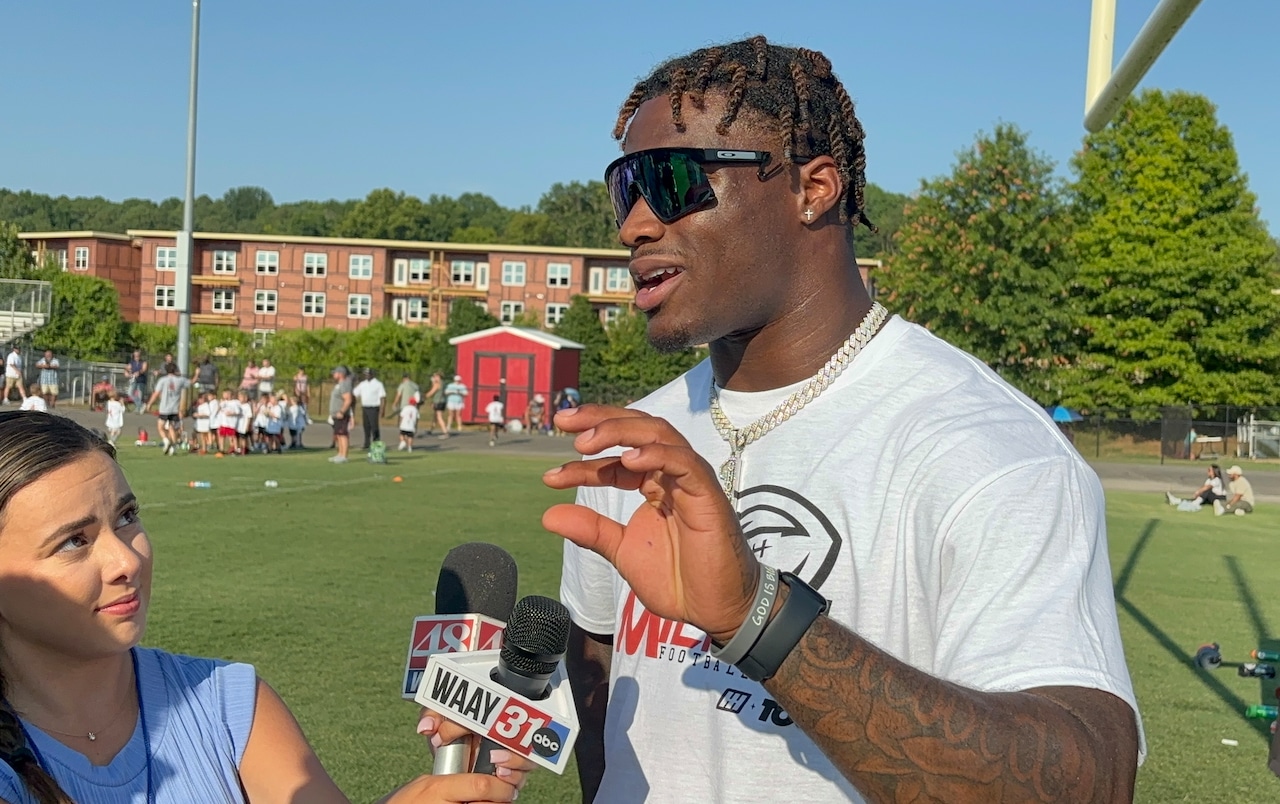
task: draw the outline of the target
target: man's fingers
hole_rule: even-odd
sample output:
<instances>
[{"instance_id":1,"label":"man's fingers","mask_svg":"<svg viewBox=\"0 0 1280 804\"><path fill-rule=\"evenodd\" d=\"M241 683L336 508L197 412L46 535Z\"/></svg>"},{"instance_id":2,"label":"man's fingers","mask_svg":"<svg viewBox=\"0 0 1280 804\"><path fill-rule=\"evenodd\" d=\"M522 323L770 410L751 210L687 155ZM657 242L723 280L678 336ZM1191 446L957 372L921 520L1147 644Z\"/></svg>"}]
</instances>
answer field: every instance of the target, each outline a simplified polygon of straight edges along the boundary
<instances>
[{"instance_id":1,"label":"man's fingers","mask_svg":"<svg viewBox=\"0 0 1280 804\"><path fill-rule=\"evenodd\" d=\"M688 447L688 441L664 419L648 416L636 417L632 416L622 417L613 416L600 420L592 427L580 432L574 441L574 448L584 455L594 455L615 447L637 447L655 443L662 443Z\"/></svg>"},{"instance_id":2,"label":"man's fingers","mask_svg":"<svg viewBox=\"0 0 1280 804\"><path fill-rule=\"evenodd\" d=\"M563 537L584 548L597 553L612 563L623 538L623 526L616 522L586 507L572 504L557 504L548 509L542 517L542 524L544 528Z\"/></svg>"},{"instance_id":3,"label":"man's fingers","mask_svg":"<svg viewBox=\"0 0 1280 804\"><path fill-rule=\"evenodd\" d=\"M548 471L543 477L543 482L551 488L564 489L584 486L601 487L605 486L628 490L637 489L643 477L627 469L616 455L608 457L571 462Z\"/></svg>"},{"instance_id":4,"label":"man's fingers","mask_svg":"<svg viewBox=\"0 0 1280 804\"><path fill-rule=\"evenodd\" d=\"M647 414L637 410L594 404L585 404L575 408L569 408L555 413L553 419L557 427L566 432L581 432L595 426L601 421L611 418L652 418Z\"/></svg>"}]
</instances>

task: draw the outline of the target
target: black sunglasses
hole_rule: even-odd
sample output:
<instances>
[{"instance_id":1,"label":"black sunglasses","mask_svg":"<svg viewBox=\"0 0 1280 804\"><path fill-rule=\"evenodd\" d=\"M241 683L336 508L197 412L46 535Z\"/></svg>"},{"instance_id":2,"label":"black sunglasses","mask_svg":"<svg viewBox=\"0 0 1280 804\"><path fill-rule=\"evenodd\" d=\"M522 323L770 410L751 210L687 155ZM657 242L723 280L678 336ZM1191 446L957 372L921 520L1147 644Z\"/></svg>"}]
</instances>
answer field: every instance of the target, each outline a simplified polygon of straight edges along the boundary
<instances>
[{"instance_id":1,"label":"black sunglasses","mask_svg":"<svg viewBox=\"0 0 1280 804\"><path fill-rule=\"evenodd\" d=\"M655 148L628 154L610 163L605 172L605 181L615 210L616 220L620 228L639 198L644 199L657 218L665 224L670 224L682 217L710 205L716 198L703 165L759 165L758 178L765 181L771 174L766 168L772 158L770 152L751 150L685 148ZM808 158L793 157L793 162L804 163Z\"/></svg>"}]
</instances>

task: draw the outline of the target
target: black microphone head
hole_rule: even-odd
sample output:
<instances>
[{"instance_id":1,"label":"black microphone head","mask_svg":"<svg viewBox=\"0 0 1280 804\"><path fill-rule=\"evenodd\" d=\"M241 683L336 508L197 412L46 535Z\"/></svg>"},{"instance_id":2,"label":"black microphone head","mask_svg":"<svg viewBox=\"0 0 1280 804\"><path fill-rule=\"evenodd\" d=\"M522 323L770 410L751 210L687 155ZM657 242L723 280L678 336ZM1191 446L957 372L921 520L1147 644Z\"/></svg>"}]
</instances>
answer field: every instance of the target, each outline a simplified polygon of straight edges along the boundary
<instances>
[{"instance_id":1,"label":"black microphone head","mask_svg":"<svg viewBox=\"0 0 1280 804\"><path fill-rule=\"evenodd\" d=\"M456 546L446 555L440 570L435 593L435 607L437 615L476 613L506 622L511 618L516 599L518 576L518 569L512 556L502 548L488 543L474 542Z\"/></svg>"},{"instance_id":2,"label":"black microphone head","mask_svg":"<svg viewBox=\"0 0 1280 804\"><path fill-rule=\"evenodd\" d=\"M543 596L531 595L520 599L515 605L505 631L501 651L501 659L513 670L523 675L547 677L553 672L567 651L570 623L570 616L566 608L557 600Z\"/></svg>"}]
</instances>

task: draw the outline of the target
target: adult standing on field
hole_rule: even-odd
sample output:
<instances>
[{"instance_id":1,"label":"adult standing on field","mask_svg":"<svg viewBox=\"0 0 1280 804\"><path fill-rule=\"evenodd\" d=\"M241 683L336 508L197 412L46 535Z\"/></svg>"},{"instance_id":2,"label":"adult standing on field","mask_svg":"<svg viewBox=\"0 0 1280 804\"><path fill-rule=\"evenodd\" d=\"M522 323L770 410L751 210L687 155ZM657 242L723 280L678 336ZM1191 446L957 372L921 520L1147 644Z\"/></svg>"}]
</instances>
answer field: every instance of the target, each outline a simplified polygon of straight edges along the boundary
<instances>
[{"instance_id":1,"label":"adult standing on field","mask_svg":"<svg viewBox=\"0 0 1280 804\"><path fill-rule=\"evenodd\" d=\"M980 361L871 302L855 261L853 227L866 222L864 132L849 96L823 54L753 38L673 58L641 81L624 101L614 129L624 153L604 171L650 343L665 352L708 343L710 358L628 409L587 404L555 415L583 456L544 475L552 489L578 488L577 505L553 505L542 524L566 539L561 596L574 621L566 664L582 724L575 748L585 799L620 804L643 801L1003 801L1114 802L1130 800L1143 742L1118 627L1108 558L1103 494L1097 477L1040 408Z\"/></svg>"},{"instance_id":2,"label":"adult standing on field","mask_svg":"<svg viewBox=\"0 0 1280 804\"><path fill-rule=\"evenodd\" d=\"M434 416L434 421L441 431L440 438L448 438L448 428L445 418L447 405L442 375L438 372L431 374L431 384L426 394L426 399L431 405Z\"/></svg>"},{"instance_id":3,"label":"adult standing on field","mask_svg":"<svg viewBox=\"0 0 1280 804\"><path fill-rule=\"evenodd\" d=\"M191 384L188 379L179 375L178 366L171 362L164 365L164 375L156 382L156 386L149 400L141 409L144 414L153 403L158 403L159 427L164 449L166 455L174 455L181 439L182 429L182 404L184 392Z\"/></svg>"},{"instance_id":4,"label":"adult standing on field","mask_svg":"<svg viewBox=\"0 0 1280 804\"><path fill-rule=\"evenodd\" d=\"M385 403L386 391L385 387L371 368L364 368L362 382L355 386L353 393L362 408L362 420L364 435L364 449L368 450L374 441L380 441L380 421Z\"/></svg>"},{"instance_id":5,"label":"adult standing on field","mask_svg":"<svg viewBox=\"0 0 1280 804\"><path fill-rule=\"evenodd\" d=\"M23 381L23 372L24 366L19 346L15 343L6 359L5 366L5 374L4 397L1 401L6 405L9 401L11 390L16 386L23 401L27 396Z\"/></svg>"},{"instance_id":6,"label":"adult standing on field","mask_svg":"<svg viewBox=\"0 0 1280 804\"><path fill-rule=\"evenodd\" d=\"M198 393L216 393L219 382L219 371L211 356L206 354L197 368L195 379L195 388Z\"/></svg>"},{"instance_id":7,"label":"adult standing on field","mask_svg":"<svg viewBox=\"0 0 1280 804\"><path fill-rule=\"evenodd\" d=\"M128 387L128 395L133 404L134 411L140 411L147 393L148 385L148 364L139 350L134 350L127 365L125 375L129 382Z\"/></svg>"},{"instance_id":8,"label":"adult standing on field","mask_svg":"<svg viewBox=\"0 0 1280 804\"><path fill-rule=\"evenodd\" d=\"M265 397L274 393L274 381L276 374L276 369L271 363L269 359L263 358L261 361L261 366L258 370L258 393L260 397Z\"/></svg>"},{"instance_id":9,"label":"adult standing on field","mask_svg":"<svg viewBox=\"0 0 1280 804\"><path fill-rule=\"evenodd\" d=\"M391 406L393 412L400 411L404 405L412 404L416 407L422 404L421 390L418 384L413 381L409 372L404 372L393 399Z\"/></svg>"},{"instance_id":10,"label":"adult standing on field","mask_svg":"<svg viewBox=\"0 0 1280 804\"><path fill-rule=\"evenodd\" d=\"M461 375L455 374L452 381L445 387L444 392L446 402L447 414L445 434L448 434L450 425L454 426L457 432L461 432L461 413L465 406L465 400L469 393L469 389L463 381Z\"/></svg>"},{"instance_id":11,"label":"adult standing on field","mask_svg":"<svg viewBox=\"0 0 1280 804\"><path fill-rule=\"evenodd\" d=\"M46 350L36 366L40 373L38 379L39 393L46 401L50 409L54 408L59 394L59 362L51 350Z\"/></svg>"},{"instance_id":12,"label":"adult standing on field","mask_svg":"<svg viewBox=\"0 0 1280 804\"><path fill-rule=\"evenodd\" d=\"M336 366L331 373L335 384L331 392L329 403L329 420L333 428L334 444L338 454L329 458L330 463L348 463L349 434L353 413L354 398L352 393L353 387L349 369L345 366Z\"/></svg>"}]
</instances>

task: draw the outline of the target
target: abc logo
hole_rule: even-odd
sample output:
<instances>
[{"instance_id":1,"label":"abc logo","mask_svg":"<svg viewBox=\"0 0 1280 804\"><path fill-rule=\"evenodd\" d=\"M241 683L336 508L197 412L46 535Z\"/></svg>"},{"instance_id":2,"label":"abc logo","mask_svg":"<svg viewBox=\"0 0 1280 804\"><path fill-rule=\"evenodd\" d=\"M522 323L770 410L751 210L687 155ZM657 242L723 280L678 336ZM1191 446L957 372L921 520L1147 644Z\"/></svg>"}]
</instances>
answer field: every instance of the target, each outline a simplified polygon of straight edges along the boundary
<instances>
[{"instance_id":1,"label":"abc logo","mask_svg":"<svg viewBox=\"0 0 1280 804\"><path fill-rule=\"evenodd\" d=\"M539 755L546 758L553 758L561 751L561 737L552 729L544 727L536 731L532 736L532 749Z\"/></svg>"}]
</instances>

